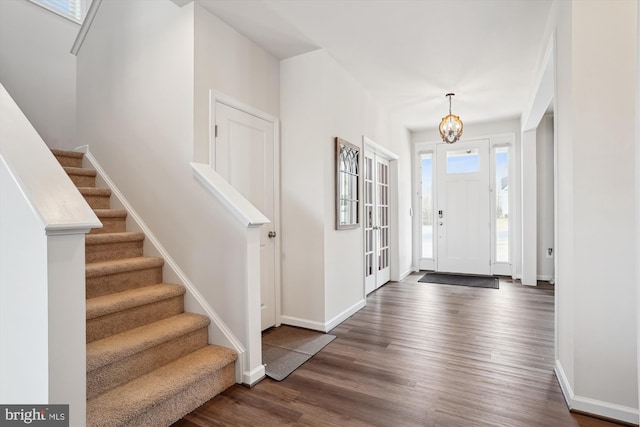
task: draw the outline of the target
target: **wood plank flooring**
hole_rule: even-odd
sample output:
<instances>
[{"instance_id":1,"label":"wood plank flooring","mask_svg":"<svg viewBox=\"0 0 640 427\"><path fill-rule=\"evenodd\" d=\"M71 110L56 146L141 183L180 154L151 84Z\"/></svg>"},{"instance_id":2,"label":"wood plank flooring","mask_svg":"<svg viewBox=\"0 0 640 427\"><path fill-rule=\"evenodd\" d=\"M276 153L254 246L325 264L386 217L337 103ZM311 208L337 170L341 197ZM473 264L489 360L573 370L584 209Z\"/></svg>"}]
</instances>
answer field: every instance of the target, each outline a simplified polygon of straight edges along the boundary
<instances>
[{"instance_id":1,"label":"wood plank flooring","mask_svg":"<svg viewBox=\"0 0 640 427\"><path fill-rule=\"evenodd\" d=\"M420 274L413 274L403 281L388 284L368 296L367 306L330 332L338 338L282 382L266 379L250 389L235 385L176 423L173 427L216 426L510 426L612 426L616 424L569 413L553 372L554 306L553 287L527 288L517 283L501 280L499 290L419 283Z\"/></svg>"}]
</instances>

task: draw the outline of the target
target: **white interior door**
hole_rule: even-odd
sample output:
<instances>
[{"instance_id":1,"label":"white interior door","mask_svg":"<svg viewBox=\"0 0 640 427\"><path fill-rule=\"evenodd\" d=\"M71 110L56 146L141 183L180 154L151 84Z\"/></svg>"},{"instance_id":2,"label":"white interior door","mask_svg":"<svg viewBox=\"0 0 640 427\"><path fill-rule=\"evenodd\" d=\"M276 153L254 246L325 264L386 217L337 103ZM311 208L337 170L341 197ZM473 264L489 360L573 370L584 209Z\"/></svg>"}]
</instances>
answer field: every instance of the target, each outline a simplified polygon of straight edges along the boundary
<instances>
[{"instance_id":1,"label":"white interior door","mask_svg":"<svg viewBox=\"0 0 640 427\"><path fill-rule=\"evenodd\" d=\"M390 280L390 267L389 260L390 229L389 212L390 208L389 187L389 161L369 152L365 152L364 161L364 203L365 261L365 291L367 295Z\"/></svg>"},{"instance_id":2,"label":"white interior door","mask_svg":"<svg viewBox=\"0 0 640 427\"><path fill-rule=\"evenodd\" d=\"M491 274L491 241L489 140L479 140L451 145L438 145L437 150L437 185L436 226L438 238L437 263L437 270L443 272L487 275Z\"/></svg>"},{"instance_id":3,"label":"white interior door","mask_svg":"<svg viewBox=\"0 0 640 427\"><path fill-rule=\"evenodd\" d=\"M275 325L276 321L275 272L276 259L275 242L275 191L274 158L275 154L274 139L274 127L273 123L216 101L215 106L215 123L217 127L214 154L216 171L221 175L271 221L271 224L262 227L261 234L261 322L263 330Z\"/></svg>"}]
</instances>

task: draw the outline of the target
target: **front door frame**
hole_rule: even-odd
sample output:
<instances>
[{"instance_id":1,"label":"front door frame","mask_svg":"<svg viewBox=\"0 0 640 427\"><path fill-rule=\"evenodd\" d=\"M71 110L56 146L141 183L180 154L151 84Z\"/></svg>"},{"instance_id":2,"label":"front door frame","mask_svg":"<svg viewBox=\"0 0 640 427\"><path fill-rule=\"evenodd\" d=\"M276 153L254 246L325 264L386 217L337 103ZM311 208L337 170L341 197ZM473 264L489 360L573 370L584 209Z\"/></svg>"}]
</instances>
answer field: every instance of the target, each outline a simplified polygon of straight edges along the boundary
<instances>
[{"instance_id":1,"label":"front door frame","mask_svg":"<svg viewBox=\"0 0 640 427\"><path fill-rule=\"evenodd\" d=\"M495 166L494 162L495 148L507 146L510 148L509 161L510 190L509 199L509 211L513 214L510 219L509 242L509 263L495 263L495 219L493 214L495 210L495 197L491 201L491 272L495 275L504 275L516 278L517 263L516 259L519 255L516 248L520 243L519 234L518 211L519 189L517 177L518 172L516 162L517 152L515 132L473 136L468 140L479 140L488 139L490 144L491 186L495 178ZM412 238L413 242L413 258L412 263L415 270L435 270L437 265L435 257L438 253L437 240L435 236L436 212L434 208L434 246L433 250L434 258L430 259L421 259L422 224L421 219L421 169L420 154L425 153L432 153L433 168L432 175L434 204L437 187L436 176L437 172L436 151L437 144L445 144L441 141L415 142L413 149L413 199L412 204L414 213Z\"/></svg>"},{"instance_id":2,"label":"front door frame","mask_svg":"<svg viewBox=\"0 0 640 427\"><path fill-rule=\"evenodd\" d=\"M275 322L276 327L281 326L281 254L280 221L281 221L280 210L280 122L278 118L226 95L210 89L209 94L209 164L215 171L216 116L215 107L216 103L220 103L271 123L274 130L274 157L273 161L274 179L274 217L272 220L272 225L276 234L274 243L275 247L274 250L275 258L274 262Z\"/></svg>"}]
</instances>

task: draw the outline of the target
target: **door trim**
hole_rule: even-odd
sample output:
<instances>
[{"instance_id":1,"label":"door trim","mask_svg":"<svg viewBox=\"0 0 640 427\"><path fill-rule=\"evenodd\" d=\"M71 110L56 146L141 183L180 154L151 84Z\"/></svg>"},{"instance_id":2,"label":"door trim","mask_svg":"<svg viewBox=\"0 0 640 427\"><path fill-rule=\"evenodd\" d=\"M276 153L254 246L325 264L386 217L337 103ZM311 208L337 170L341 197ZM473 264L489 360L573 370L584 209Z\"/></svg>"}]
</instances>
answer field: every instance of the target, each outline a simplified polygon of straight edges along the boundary
<instances>
[{"instance_id":1,"label":"door trim","mask_svg":"<svg viewBox=\"0 0 640 427\"><path fill-rule=\"evenodd\" d=\"M280 119L249 105L241 102L231 97L211 89L209 93L209 164L215 171L215 128L216 118L215 107L216 103L220 103L271 123L274 130L274 157L273 161L274 179L274 217L272 223L276 231L275 244L274 286L275 298L275 327L281 326L281 245L280 229L281 231L280 200Z\"/></svg>"},{"instance_id":2,"label":"door trim","mask_svg":"<svg viewBox=\"0 0 640 427\"><path fill-rule=\"evenodd\" d=\"M520 233L519 203L520 199L517 158L519 154L519 142L514 132L502 132L502 133L473 135L470 140L489 139L491 151L495 145L500 146L509 143L511 148L509 163L510 183L512 187L509 204L513 216L511 217L509 239L510 263L496 267L492 250L492 274L504 274L513 278L517 278L518 262L521 255L517 248L521 244ZM436 145L445 144L440 140L421 140L414 142L412 149L412 160L413 170L412 183L413 187L412 204L414 213L412 223L412 263L414 270L427 269L435 269L435 260L431 259L426 263L422 262L418 249L421 236L417 230L421 230L420 217L421 207L417 192L420 185L420 169L419 154L432 151L435 155ZM434 254L437 254L437 238L434 244ZM437 164L434 164L434 177L436 172ZM436 183L434 178L434 193ZM495 238L492 231L492 240Z\"/></svg>"},{"instance_id":3,"label":"door trim","mask_svg":"<svg viewBox=\"0 0 640 427\"><path fill-rule=\"evenodd\" d=\"M398 172L398 164L399 156L390 150L378 144L365 135L362 136L363 154L363 160L366 153L374 154L389 161L389 217L390 233L389 237L390 267L390 281L399 281L404 272L399 271L400 266L399 255L399 233L398 190L399 181ZM364 257L365 249L364 244L365 232L363 227L362 235L363 237L361 254L364 263ZM362 280L363 292L366 299L365 276L363 267L362 276ZM364 218L364 211L361 211L361 217ZM361 188L361 194L364 194L364 188ZM364 209L364 203L362 203L362 209ZM364 180L360 181L362 186Z\"/></svg>"}]
</instances>

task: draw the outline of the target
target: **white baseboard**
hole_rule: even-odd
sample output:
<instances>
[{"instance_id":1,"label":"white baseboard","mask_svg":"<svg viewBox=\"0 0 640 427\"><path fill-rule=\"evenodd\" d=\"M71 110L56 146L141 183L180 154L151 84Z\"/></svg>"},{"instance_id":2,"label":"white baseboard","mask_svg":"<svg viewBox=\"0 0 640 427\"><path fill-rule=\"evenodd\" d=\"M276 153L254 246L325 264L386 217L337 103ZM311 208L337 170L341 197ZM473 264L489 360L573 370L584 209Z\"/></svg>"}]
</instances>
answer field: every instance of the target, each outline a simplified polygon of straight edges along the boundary
<instances>
[{"instance_id":1,"label":"white baseboard","mask_svg":"<svg viewBox=\"0 0 640 427\"><path fill-rule=\"evenodd\" d=\"M553 275L538 275L537 278L537 280L542 281L551 281L555 278L554 277Z\"/></svg>"},{"instance_id":2,"label":"white baseboard","mask_svg":"<svg viewBox=\"0 0 640 427\"><path fill-rule=\"evenodd\" d=\"M283 324L324 332L328 332L365 306L366 302L362 299L327 322L321 322L284 315L281 316L282 325Z\"/></svg>"},{"instance_id":3,"label":"white baseboard","mask_svg":"<svg viewBox=\"0 0 640 427\"><path fill-rule=\"evenodd\" d=\"M409 269L400 275L399 281L403 280L410 275L416 271L418 271L411 268Z\"/></svg>"},{"instance_id":4,"label":"white baseboard","mask_svg":"<svg viewBox=\"0 0 640 427\"><path fill-rule=\"evenodd\" d=\"M354 304L350 307L327 322L325 324L325 333L337 326L352 315L364 307L366 303L365 299L362 299Z\"/></svg>"},{"instance_id":5,"label":"white baseboard","mask_svg":"<svg viewBox=\"0 0 640 427\"><path fill-rule=\"evenodd\" d=\"M264 365L261 365L250 371L244 371L243 374L242 383L250 387L251 387L260 381L264 378L266 374Z\"/></svg>"},{"instance_id":6,"label":"white baseboard","mask_svg":"<svg viewBox=\"0 0 640 427\"><path fill-rule=\"evenodd\" d=\"M326 332L324 323L295 317L291 316L283 315L281 317L281 324L299 327L317 331Z\"/></svg>"},{"instance_id":7,"label":"white baseboard","mask_svg":"<svg viewBox=\"0 0 640 427\"><path fill-rule=\"evenodd\" d=\"M615 420L623 421L627 423L638 424L640 420L638 409L628 407L598 400L575 395L569 382L565 374L564 370L560 361L556 359L555 368L556 377L557 377L566 402L570 409Z\"/></svg>"}]
</instances>

